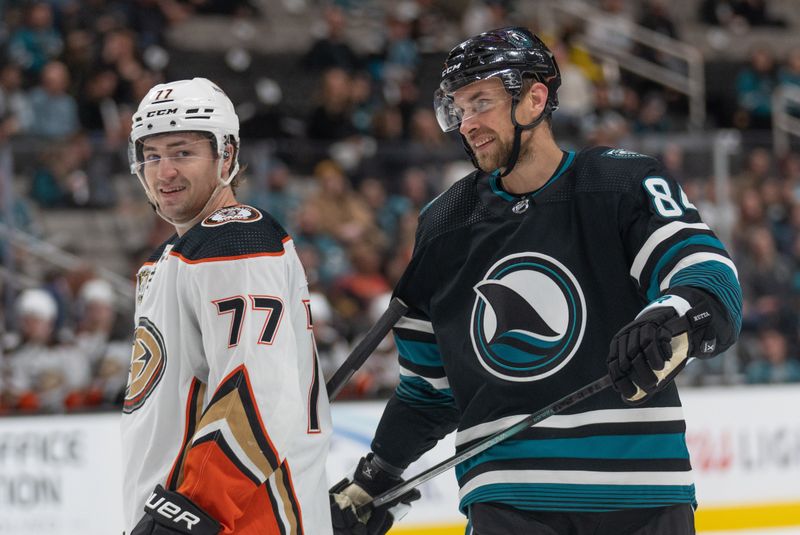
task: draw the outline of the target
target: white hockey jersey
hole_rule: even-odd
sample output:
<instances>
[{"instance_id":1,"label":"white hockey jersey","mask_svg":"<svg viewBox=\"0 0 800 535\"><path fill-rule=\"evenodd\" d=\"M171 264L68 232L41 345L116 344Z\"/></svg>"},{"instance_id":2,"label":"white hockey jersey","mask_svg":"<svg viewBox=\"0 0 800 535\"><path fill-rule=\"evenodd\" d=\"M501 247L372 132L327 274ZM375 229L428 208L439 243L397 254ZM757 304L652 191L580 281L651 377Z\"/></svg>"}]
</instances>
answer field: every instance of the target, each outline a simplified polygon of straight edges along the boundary
<instances>
[{"instance_id":1,"label":"white hockey jersey","mask_svg":"<svg viewBox=\"0 0 800 535\"><path fill-rule=\"evenodd\" d=\"M313 341L306 278L290 237L266 212L244 205L220 209L180 237L174 236L160 247L137 274L136 326L122 424L126 526L128 534L143 515L144 503L157 484L182 493L223 525L221 533L241 535L294 534L323 535L331 533L325 464L331 431L329 404Z\"/></svg>"}]
</instances>

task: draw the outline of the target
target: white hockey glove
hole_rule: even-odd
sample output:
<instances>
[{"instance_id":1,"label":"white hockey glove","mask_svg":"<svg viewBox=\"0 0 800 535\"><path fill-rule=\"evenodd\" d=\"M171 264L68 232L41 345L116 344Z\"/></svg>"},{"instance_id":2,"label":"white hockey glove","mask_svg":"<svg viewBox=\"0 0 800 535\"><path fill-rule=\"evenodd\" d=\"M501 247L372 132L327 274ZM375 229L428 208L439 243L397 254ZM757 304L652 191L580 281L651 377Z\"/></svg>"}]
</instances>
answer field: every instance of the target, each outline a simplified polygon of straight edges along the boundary
<instances>
[{"instance_id":1,"label":"white hockey glove","mask_svg":"<svg viewBox=\"0 0 800 535\"><path fill-rule=\"evenodd\" d=\"M155 489L147 501L144 509L145 514L130 534L133 535L217 535L221 529L220 524L187 498L179 493L165 490L161 485L157 485Z\"/></svg>"},{"instance_id":2,"label":"white hockey glove","mask_svg":"<svg viewBox=\"0 0 800 535\"><path fill-rule=\"evenodd\" d=\"M330 489L330 503L333 526L335 535L383 535L390 529L394 522L400 520L408 512L411 503L422 496L416 488L393 501L374 509L360 518L355 511L361 506L372 501L373 498L403 482L402 478L394 475L379 467L372 452L365 457L361 458L352 476L344 479Z\"/></svg>"}]
</instances>

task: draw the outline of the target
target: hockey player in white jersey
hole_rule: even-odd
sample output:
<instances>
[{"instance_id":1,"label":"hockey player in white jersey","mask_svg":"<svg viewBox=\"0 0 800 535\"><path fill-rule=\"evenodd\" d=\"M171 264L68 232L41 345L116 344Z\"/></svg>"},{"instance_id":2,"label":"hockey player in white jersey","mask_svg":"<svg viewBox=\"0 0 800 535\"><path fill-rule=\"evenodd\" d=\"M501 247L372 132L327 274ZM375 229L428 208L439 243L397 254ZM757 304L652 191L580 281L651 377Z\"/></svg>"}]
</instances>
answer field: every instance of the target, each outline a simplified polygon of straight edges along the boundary
<instances>
[{"instance_id":1,"label":"hockey player in white jersey","mask_svg":"<svg viewBox=\"0 0 800 535\"><path fill-rule=\"evenodd\" d=\"M196 78L154 86L143 100L133 118L130 148L131 171L138 177L157 213L175 227L177 233L159 247L137 273L136 326L122 424L126 532L132 535L159 534L326 534L331 533L325 464L331 429L329 406L316 355L306 279L290 237L267 212L236 202L234 191L238 169L239 122L230 99L208 79Z\"/></svg>"}]
</instances>

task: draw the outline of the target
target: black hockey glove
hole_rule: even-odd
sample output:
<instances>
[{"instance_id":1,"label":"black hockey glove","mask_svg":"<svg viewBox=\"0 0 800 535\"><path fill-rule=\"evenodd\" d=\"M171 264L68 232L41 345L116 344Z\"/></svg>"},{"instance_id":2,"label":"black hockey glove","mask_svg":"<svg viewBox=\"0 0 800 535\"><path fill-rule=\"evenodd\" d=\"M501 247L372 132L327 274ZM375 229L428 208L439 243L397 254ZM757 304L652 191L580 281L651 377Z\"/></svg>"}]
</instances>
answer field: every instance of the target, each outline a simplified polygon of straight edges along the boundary
<instances>
[{"instance_id":1,"label":"black hockey glove","mask_svg":"<svg viewBox=\"0 0 800 535\"><path fill-rule=\"evenodd\" d=\"M690 309L683 315L679 315L676 309L670 306L657 306L640 314L635 320L621 329L611 341L607 362L614 389L619 392L626 403L636 406L646 401L669 384L685 365L689 356L712 356L716 349L716 340L707 333L712 317L711 307L704 303ZM676 296L665 296L664 302Z\"/></svg>"},{"instance_id":2,"label":"black hockey glove","mask_svg":"<svg viewBox=\"0 0 800 535\"><path fill-rule=\"evenodd\" d=\"M160 484L155 489L147 501L144 509L146 513L133 530L130 535L174 535L179 534L202 535L217 535L221 529L220 524L187 498L179 493L165 490Z\"/></svg>"},{"instance_id":3,"label":"black hockey glove","mask_svg":"<svg viewBox=\"0 0 800 535\"><path fill-rule=\"evenodd\" d=\"M394 522L401 519L408 511L411 503L421 497L420 492L415 488L393 501L383 505L360 517L356 514L356 509L367 503L380 494L402 483L403 479L384 470L375 462L374 453L370 453L365 457L361 458L351 478L345 478L330 489L330 503L334 535L383 535L390 529Z\"/></svg>"}]
</instances>

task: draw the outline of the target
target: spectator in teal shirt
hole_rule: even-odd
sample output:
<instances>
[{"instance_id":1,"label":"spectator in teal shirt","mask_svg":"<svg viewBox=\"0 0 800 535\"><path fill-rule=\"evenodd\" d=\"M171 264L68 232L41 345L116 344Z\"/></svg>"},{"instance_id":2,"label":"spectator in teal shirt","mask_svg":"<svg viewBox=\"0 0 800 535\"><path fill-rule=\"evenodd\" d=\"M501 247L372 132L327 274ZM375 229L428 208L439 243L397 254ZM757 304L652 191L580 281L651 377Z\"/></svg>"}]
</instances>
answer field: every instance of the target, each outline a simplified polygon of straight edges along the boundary
<instances>
[{"instance_id":1,"label":"spectator in teal shirt","mask_svg":"<svg viewBox=\"0 0 800 535\"><path fill-rule=\"evenodd\" d=\"M759 345L761 357L748 365L746 369L746 378L748 383L785 383L800 382L800 362L795 358L789 356L789 343L786 336L776 328L770 326L762 329L759 334Z\"/></svg>"}]
</instances>

